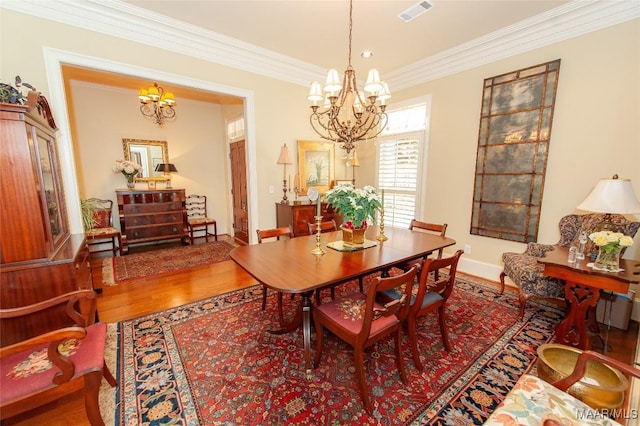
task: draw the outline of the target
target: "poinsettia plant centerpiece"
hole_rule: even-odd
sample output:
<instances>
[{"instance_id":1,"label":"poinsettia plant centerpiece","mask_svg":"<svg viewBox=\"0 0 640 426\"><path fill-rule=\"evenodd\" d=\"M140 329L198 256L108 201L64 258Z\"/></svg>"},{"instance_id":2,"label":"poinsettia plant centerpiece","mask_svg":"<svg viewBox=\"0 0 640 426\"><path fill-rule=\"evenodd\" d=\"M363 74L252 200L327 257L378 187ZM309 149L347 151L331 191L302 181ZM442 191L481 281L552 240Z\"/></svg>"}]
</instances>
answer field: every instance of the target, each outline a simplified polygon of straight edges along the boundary
<instances>
[{"instance_id":1,"label":"poinsettia plant centerpiece","mask_svg":"<svg viewBox=\"0 0 640 426\"><path fill-rule=\"evenodd\" d=\"M362 188L356 188L350 184L342 184L331 189L324 194L324 199L343 217L344 221L342 226L349 229L359 229L366 228L369 220L373 223L375 217L376 211L382 209L382 204L376 190L371 186L365 186Z\"/></svg>"}]
</instances>

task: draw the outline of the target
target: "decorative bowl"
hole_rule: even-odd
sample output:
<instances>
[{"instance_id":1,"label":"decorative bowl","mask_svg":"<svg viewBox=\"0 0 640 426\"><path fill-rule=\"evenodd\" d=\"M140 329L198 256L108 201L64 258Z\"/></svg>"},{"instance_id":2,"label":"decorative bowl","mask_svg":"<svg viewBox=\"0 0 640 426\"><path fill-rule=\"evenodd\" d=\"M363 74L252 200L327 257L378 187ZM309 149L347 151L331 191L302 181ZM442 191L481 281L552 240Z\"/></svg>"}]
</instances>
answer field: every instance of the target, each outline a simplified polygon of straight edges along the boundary
<instances>
[{"instance_id":1,"label":"decorative bowl","mask_svg":"<svg viewBox=\"0 0 640 426\"><path fill-rule=\"evenodd\" d=\"M595 409L613 409L618 407L623 403L625 392L629 386L628 380L616 369L596 361L589 360L584 377L570 387L567 392L591 407ZM542 344L537 350L538 357L537 364L538 376L549 383L553 383L569 375L573 371L579 354L583 352L579 349L559 344Z\"/></svg>"}]
</instances>

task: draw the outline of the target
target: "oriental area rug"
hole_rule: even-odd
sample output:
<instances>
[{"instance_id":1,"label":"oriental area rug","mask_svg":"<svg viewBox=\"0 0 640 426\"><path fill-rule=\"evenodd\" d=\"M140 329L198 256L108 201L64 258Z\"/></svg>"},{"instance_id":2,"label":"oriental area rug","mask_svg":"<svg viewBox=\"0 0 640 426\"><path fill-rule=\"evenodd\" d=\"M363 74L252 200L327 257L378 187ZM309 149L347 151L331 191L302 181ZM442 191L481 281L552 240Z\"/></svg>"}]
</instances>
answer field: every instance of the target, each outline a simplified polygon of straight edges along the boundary
<instances>
[{"instance_id":1,"label":"oriental area rug","mask_svg":"<svg viewBox=\"0 0 640 426\"><path fill-rule=\"evenodd\" d=\"M229 260L229 253L235 246L225 240L200 244L175 247L159 250L155 250L114 257L104 258L102 268L103 285L115 285L122 282L148 276L172 272L197 266Z\"/></svg>"},{"instance_id":2,"label":"oriental area rug","mask_svg":"<svg viewBox=\"0 0 640 426\"><path fill-rule=\"evenodd\" d=\"M529 302L524 320L518 320L517 298L512 294L496 295L494 287L460 277L447 306L452 352L444 351L435 313L419 320L418 338L424 366L423 372L416 370L411 357L406 332L402 338L409 385L401 383L394 357L394 345L391 337L380 341L366 351L366 379L374 409L372 417L364 411L356 380L352 349L327 331L322 358L309 381L304 373L302 330L280 335L270 334L268 330L278 328L276 295L269 296L266 310L261 310L261 286L255 286L117 324L117 375L116 408L104 417L115 415L112 424L141 425L179 424L184 425L289 425L300 424L323 425L407 425L482 424L522 374L535 369L536 347L552 340L554 327L563 317L563 310L533 302ZM290 314L299 307L300 299L284 297L285 309ZM357 283L353 282L336 288L341 293L357 290ZM315 353L315 332L312 332L312 348Z\"/></svg>"}]
</instances>

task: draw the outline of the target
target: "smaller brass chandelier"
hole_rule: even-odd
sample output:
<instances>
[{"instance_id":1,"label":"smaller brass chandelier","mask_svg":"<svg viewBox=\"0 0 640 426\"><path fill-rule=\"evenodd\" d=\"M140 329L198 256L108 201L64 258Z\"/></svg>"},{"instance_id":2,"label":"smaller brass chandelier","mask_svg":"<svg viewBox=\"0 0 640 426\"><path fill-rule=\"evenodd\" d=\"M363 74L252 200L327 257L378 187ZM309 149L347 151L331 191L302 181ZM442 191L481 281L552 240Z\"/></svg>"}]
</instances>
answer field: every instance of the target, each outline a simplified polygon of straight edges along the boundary
<instances>
[{"instance_id":1,"label":"smaller brass chandelier","mask_svg":"<svg viewBox=\"0 0 640 426\"><path fill-rule=\"evenodd\" d=\"M321 138L333 141L339 144L341 149L345 150L347 155L356 147L354 142L374 138L384 130L387 122L387 118L385 100L391 97L388 86L380 77L377 69L370 69L364 88L365 93L358 91L356 75L351 63L352 45L352 25L353 5L351 0L349 6L349 37L348 66L344 74L344 78L341 83L337 70L333 69L329 70L324 88L324 96L319 81L312 82L308 98L312 103L310 121L312 128ZM319 102L323 102L321 111Z\"/></svg>"},{"instance_id":2,"label":"smaller brass chandelier","mask_svg":"<svg viewBox=\"0 0 640 426\"><path fill-rule=\"evenodd\" d=\"M141 103L140 110L144 116L152 120L161 127L168 121L175 119L175 112L174 107L176 103L174 94L170 92L165 92L163 88L156 83L154 85L146 89L144 88L139 90L139 94L138 96Z\"/></svg>"}]
</instances>

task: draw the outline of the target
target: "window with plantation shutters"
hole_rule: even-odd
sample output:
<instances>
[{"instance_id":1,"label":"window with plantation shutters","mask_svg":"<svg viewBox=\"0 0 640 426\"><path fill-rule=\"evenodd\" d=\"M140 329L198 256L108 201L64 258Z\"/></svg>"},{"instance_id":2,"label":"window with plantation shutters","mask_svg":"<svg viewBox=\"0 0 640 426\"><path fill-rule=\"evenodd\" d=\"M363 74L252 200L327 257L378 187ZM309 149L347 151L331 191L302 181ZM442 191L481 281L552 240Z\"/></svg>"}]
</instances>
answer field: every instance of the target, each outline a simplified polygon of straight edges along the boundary
<instances>
[{"instance_id":1,"label":"window with plantation shutters","mask_svg":"<svg viewBox=\"0 0 640 426\"><path fill-rule=\"evenodd\" d=\"M418 165L424 163L420 159L422 155L427 121L427 104L422 103L388 112L389 120L386 128L378 139L378 181L377 185L379 190L384 190L384 225L407 229L412 219L416 217L416 207L420 190L420 180L421 172Z\"/></svg>"},{"instance_id":2,"label":"window with plantation shutters","mask_svg":"<svg viewBox=\"0 0 640 426\"><path fill-rule=\"evenodd\" d=\"M411 221L415 216L415 211L417 187L419 145L420 141L418 137L393 137L380 140L379 146L378 189L384 189L385 204L384 216L385 226L408 228Z\"/></svg>"}]
</instances>

